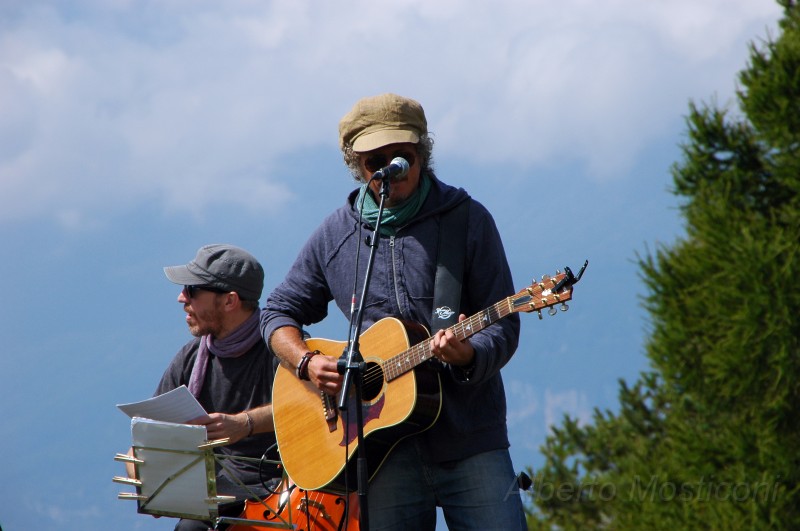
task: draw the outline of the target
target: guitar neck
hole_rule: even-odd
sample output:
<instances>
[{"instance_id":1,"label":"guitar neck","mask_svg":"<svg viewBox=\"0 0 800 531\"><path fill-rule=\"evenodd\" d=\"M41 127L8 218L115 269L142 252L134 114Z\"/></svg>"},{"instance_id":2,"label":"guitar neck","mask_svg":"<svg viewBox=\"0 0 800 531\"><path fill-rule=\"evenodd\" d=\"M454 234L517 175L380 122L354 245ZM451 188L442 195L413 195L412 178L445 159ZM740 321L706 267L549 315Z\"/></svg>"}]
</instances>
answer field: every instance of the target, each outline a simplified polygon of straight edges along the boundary
<instances>
[{"instance_id":1,"label":"guitar neck","mask_svg":"<svg viewBox=\"0 0 800 531\"><path fill-rule=\"evenodd\" d=\"M538 312L541 320L541 310L561 303L563 311L567 309L565 302L572 298L572 287L581 277L588 263L587 260L576 277L568 268L553 277L545 275L540 282L535 282L531 285L462 321L448 328L458 340L464 340L514 312ZM386 381L390 381L401 376L432 357L429 340L425 340L383 362L383 370Z\"/></svg>"},{"instance_id":2,"label":"guitar neck","mask_svg":"<svg viewBox=\"0 0 800 531\"><path fill-rule=\"evenodd\" d=\"M515 311L512 301L513 297L508 297L462 321L455 324L447 329L453 333L457 339L464 340L468 338ZM386 381L390 381L413 369L433 356L430 349L430 339L423 341L388 359L383 364L384 374Z\"/></svg>"}]
</instances>

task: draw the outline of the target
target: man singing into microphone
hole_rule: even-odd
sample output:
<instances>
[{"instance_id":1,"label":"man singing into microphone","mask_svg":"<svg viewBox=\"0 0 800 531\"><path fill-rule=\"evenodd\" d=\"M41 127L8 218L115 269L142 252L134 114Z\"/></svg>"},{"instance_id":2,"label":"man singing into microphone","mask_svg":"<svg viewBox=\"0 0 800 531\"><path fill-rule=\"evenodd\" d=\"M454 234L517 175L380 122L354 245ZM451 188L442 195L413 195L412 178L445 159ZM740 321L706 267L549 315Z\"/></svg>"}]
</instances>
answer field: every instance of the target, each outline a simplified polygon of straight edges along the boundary
<instances>
[{"instance_id":1,"label":"man singing into microphone","mask_svg":"<svg viewBox=\"0 0 800 531\"><path fill-rule=\"evenodd\" d=\"M442 386L442 410L431 428L406 438L393 447L368 486L368 510L370 529L435 529L437 505L442 507L448 526L455 529L525 529L525 519L508 448L505 395L500 371L517 348L520 324L516 313L489 326L462 341L440 327L436 315L447 316L447 307L434 308L437 264L444 254L453 254L464 269L455 289L459 315L472 315L515 293L512 278L498 231L489 212L464 191L439 181L432 168L432 145L423 108L417 101L389 93L360 100L339 122L339 139L345 162L361 186L350 194L345 204L332 213L310 237L283 282L269 295L262 317L262 335L283 365L328 394L334 395L342 388L342 376L337 369L338 353L315 355L303 340L301 327L324 320L331 299L348 318L356 284L358 299L366 272L369 247L364 241L378 220L382 180L390 180L370 284L364 306L363 331L385 316L424 324L430 330L438 330L430 340L433 370L438 371ZM455 252L440 253L440 224L455 243ZM466 216L455 222L449 213L464 204ZM377 171L386 178L370 180Z\"/></svg>"}]
</instances>

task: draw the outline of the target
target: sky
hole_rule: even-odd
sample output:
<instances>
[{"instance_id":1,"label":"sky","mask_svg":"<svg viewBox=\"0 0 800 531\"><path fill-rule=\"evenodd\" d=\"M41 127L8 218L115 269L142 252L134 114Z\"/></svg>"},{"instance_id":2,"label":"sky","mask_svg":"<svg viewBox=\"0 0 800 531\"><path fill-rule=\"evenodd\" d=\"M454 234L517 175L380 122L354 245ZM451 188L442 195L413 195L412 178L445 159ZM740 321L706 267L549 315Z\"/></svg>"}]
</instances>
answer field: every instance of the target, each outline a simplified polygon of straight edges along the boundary
<instances>
[{"instance_id":1,"label":"sky","mask_svg":"<svg viewBox=\"0 0 800 531\"><path fill-rule=\"evenodd\" d=\"M649 319L640 302L646 294L637 261L683 236L678 200L671 192L670 166L680 161L690 101L735 109L736 74L748 64L748 45L776 32L781 10L772 0L561 0L520 0L272 1L0 0L0 278L4 279L0 332L4 343L0 357L0 525L5 530L171 530L175 521L136 514L135 503L116 499L126 488L110 480L124 470L112 457L130 447L130 420L115 405L149 398L169 360L189 338L176 286L165 279L162 267L187 263L203 244L227 242L249 249L266 267L265 295L281 281L310 232L355 188L338 151L337 122L359 98L390 91L417 99L424 106L434 141L434 166L441 180L464 188L494 214L518 290L544 275L590 262L566 313L522 316L521 346L503 372L508 400L508 426L514 468L536 467L544 462L540 447L566 414L589 423L594 409L616 411L620 379L632 382L649 367L645 351ZM313 336L345 340L348 324L331 305L331 316L310 330Z\"/></svg>"}]
</instances>

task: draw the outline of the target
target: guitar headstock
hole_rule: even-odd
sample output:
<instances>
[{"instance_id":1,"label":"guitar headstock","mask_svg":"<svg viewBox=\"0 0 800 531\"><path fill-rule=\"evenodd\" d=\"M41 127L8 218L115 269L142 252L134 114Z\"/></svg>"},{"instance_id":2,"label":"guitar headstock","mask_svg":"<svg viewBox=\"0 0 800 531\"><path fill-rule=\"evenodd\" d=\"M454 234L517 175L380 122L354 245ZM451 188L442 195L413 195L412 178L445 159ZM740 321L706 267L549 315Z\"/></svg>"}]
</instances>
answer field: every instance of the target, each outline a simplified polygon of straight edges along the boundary
<instances>
[{"instance_id":1,"label":"guitar headstock","mask_svg":"<svg viewBox=\"0 0 800 531\"><path fill-rule=\"evenodd\" d=\"M562 311L567 311L570 307L565 303L572 299L573 287L581 278L588 264L588 259L583 265L577 276L573 274L569 267L565 267L565 272L557 272L555 276L544 275L540 281L535 281L529 286L521 290L515 295L510 298L514 311L527 312L537 311L539 318L542 319L541 309L550 308L549 314L554 316L557 312L555 306L559 304Z\"/></svg>"}]
</instances>

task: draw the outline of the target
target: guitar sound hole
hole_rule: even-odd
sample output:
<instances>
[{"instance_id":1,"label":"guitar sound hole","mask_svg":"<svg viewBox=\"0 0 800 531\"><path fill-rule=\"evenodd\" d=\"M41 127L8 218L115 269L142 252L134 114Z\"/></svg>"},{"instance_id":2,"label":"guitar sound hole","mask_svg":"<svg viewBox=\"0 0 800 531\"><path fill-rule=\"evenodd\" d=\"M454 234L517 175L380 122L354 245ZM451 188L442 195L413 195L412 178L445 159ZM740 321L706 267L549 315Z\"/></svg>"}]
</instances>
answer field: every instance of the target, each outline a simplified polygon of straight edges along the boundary
<instances>
[{"instance_id":1,"label":"guitar sound hole","mask_svg":"<svg viewBox=\"0 0 800 531\"><path fill-rule=\"evenodd\" d=\"M363 380L362 397L362 401L372 401L377 397L383 388L384 378L383 370L379 364L372 362L367 362Z\"/></svg>"}]
</instances>

